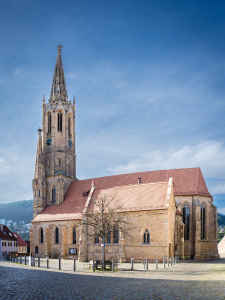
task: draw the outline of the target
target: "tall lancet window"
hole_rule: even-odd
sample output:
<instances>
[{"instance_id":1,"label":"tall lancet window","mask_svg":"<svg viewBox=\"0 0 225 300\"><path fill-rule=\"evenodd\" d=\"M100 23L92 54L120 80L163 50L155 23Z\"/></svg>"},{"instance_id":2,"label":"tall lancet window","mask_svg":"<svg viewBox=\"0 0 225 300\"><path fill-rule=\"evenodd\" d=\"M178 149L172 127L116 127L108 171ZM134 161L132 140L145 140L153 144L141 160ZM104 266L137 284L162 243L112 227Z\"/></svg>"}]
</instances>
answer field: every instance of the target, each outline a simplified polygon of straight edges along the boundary
<instances>
[{"instance_id":1,"label":"tall lancet window","mask_svg":"<svg viewBox=\"0 0 225 300\"><path fill-rule=\"evenodd\" d=\"M55 232L55 243L58 244L59 242L59 232L58 227L56 227Z\"/></svg>"},{"instance_id":2,"label":"tall lancet window","mask_svg":"<svg viewBox=\"0 0 225 300\"><path fill-rule=\"evenodd\" d=\"M146 244L146 243L149 244L150 242L150 238L149 231L146 229L144 233L143 239L143 243Z\"/></svg>"},{"instance_id":3,"label":"tall lancet window","mask_svg":"<svg viewBox=\"0 0 225 300\"><path fill-rule=\"evenodd\" d=\"M58 114L58 131L62 131L62 114L60 111Z\"/></svg>"},{"instance_id":4,"label":"tall lancet window","mask_svg":"<svg viewBox=\"0 0 225 300\"><path fill-rule=\"evenodd\" d=\"M76 244L76 229L74 225L73 230L73 244Z\"/></svg>"},{"instance_id":5,"label":"tall lancet window","mask_svg":"<svg viewBox=\"0 0 225 300\"><path fill-rule=\"evenodd\" d=\"M56 189L53 185L52 192L52 202L56 202Z\"/></svg>"},{"instance_id":6,"label":"tall lancet window","mask_svg":"<svg viewBox=\"0 0 225 300\"><path fill-rule=\"evenodd\" d=\"M183 222L185 225L184 238L185 240L189 240L190 224L190 209L188 204L186 203L185 202L183 209Z\"/></svg>"},{"instance_id":7,"label":"tall lancet window","mask_svg":"<svg viewBox=\"0 0 225 300\"><path fill-rule=\"evenodd\" d=\"M51 133L51 113L48 113L48 133Z\"/></svg>"},{"instance_id":8,"label":"tall lancet window","mask_svg":"<svg viewBox=\"0 0 225 300\"><path fill-rule=\"evenodd\" d=\"M71 135L71 119L69 115L68 120L68 134Z\"/></svg>"},{"instance_id":9,"label":"tall lancet window","mask_svg":"<svg viewBox=\"0 0 225 300\"><path fill-rule=\"evenodd\" d=\"M40 231L40 243L43 243L43 228L41 228Z\"/></svg>"},{"instance_id":10,"label":"tall lancet window","mask_svg":"<svg viewBox=\"0 0 225 300\"><path fill-rule=\"evenodd\" d=\"M206 239L205 228L205 206L203 203L201 206L201 239L204 240Z\"/></svg>"}]
</instances>

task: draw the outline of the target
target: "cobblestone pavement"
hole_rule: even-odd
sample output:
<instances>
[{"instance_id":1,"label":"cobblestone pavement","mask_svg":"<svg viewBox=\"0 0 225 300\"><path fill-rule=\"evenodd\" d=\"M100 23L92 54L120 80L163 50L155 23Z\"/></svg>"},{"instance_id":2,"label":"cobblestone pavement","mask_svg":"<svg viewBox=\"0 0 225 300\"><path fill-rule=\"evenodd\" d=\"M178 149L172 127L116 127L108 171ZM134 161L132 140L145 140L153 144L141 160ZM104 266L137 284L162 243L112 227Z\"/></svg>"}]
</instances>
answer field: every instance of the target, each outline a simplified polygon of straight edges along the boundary
<instances>
[{"instance_id":1,"label":"cobblestone pavement","mask_svg":"<svg viewBox=\"0 0 225 300\"><path fill-rule=\"evenodd\" d=\"M69 260L62 260L62 271L57 270L58 266L58 260L50 260L50 269L46 269L46 260L42 259L40 268L27 266L13 263L4 260L0 260L0 299L55 299L127 299L201 299L225 299L225 255L219 260L196 261L190 260L182 262L164 269L162 264L159 265L159 269L156 270L154 264L149 264L149 271L144 270L142 264L134 264L135 271L129 271L130 264L119 264L119 271L113 272L109 271L103 272L101 271L93 272L89 269L83 269L85 263L77 263L77 272L73 272L73 261Z\"/></svg>"}]
</instances>

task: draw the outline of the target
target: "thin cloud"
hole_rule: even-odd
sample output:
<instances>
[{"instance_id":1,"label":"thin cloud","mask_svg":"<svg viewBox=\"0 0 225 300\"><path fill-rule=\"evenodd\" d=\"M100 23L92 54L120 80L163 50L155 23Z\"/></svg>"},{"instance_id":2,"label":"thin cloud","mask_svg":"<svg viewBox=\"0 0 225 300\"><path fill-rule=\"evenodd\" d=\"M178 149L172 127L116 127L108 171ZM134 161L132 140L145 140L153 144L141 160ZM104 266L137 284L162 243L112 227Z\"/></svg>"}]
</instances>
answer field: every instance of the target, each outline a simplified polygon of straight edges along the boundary
<instances>
[{"instance_id":1,"label":"thin cloud","mask_svg":"<svg viewBox=\"0 0 225 300\"><path fill-rule=\"evenodd\" d=\"M209 141L192 146L190 145L185 146L180 149L171 149L167 151L156 151L149 153L142 153L140 159L133 158L125 164L120 165L113 167L109 167L108 171L113 174L127 173L132 172L148 170L167 169L180 168L201 167L202 170L205 177L212 178L225 178L225 148L223 144L218 142Z\"/></svg>"},{"instance_id":2,"label":"thin cloud","mask_svg":"<svg viewBox=\"0 0 225 300\"><path fill-rule=\"evenodd\" d=\"M18 68L13 71L13 75L17 76L18 75L22 73L23 71L23 69L19 67L20 68Z\"/></svg>"}]
</instances>

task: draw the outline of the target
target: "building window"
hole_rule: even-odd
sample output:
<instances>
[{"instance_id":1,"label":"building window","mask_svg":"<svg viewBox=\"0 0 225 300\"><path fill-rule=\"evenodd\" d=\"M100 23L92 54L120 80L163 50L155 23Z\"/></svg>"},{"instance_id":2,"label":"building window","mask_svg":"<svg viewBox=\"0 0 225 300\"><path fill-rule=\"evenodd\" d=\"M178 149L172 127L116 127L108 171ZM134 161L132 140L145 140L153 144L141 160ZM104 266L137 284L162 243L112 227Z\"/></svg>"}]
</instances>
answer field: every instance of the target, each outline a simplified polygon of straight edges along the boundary
<instances>
[{"instance_id":1,"label":"building window","mask_svg":"<svg viewBox=\"0 0 225 300\"><path fill-rule=\"evenodd\" d=\"M55 232L55 243L58 244L59 242L59 232L58 227L56 227Z\"/></svg>"},{"instance_id":2,"label":"building window","mask_svg":"<svg viewBox=\"0 0 225 300\"><path fill-rule=\"evenodd\" d=\"M94 242L95 244L99 244L99 236L96 236Z\"/></svg>"},{"instance_id":3,"label":"building window","mask_svg":"<svg viewBox=\"0 0 225 300\"><path fill-rule=\"evenodd\" d=\"M35 254L38 254L38 246L35 246Z\"/></svg>"},{"instance_id":4,"label":"building window","mask_svg":"<svg viewBox=\"0 0 225 300\"><path fill-rule=\"evenodd\" d=\"M107 228L106 242L106 243L110 244L111 242L111 229L109 228Z\"/></svg>"},{"instance_id":5,"label":"building window","mask_svg":"<svg viewBox=\"0 0 225 300\"><path fill-rule=\"evenodd\" d=\"M62 131L62 114L60 111L58 114L58 131Z\"/></svg>"},{"instance_id":6,"label":"building window","mask_svg":"<svg viewBox=\"0 0 225 300\"><path fill-rule=\"evenodd\" d=\"M40 197L40 189L38 192L38 196Z\"/></svg>"},{"instance_id":7,"label":"building window","mask_svg":"<svg viewBox=\"0 0 225 300\"><path fill-rule=\"evenodd\" d=\"M40 231L40 243L43 243L43 228L41 228Z\"/></svg>"},{"instance_id":8,"label":"building window","mask_svg":"<svg viewBox=\"0 0 225 300\"><path fill-rule=\"evenodd\" d=\"M71 119L69 115L68 120L68 134L71 135Z\"/></svg>"},{"instance_id":9,"label":"building window","mask_svg":"<svg viewBox=\"0 0 225 300\"><path fill-rule=\"evenodd\" d=\"M73 244L76 244L76 229L74 225L73 230Z\"/></svg>"},{"instance_id":10,"label":"building window","mask_svg":"<svg viewBox=\"0 0 225 300\"><path fill-rule=\"evenodd\" d=\"M56 189L53 185L52 192L52 202L56 202Z\"/></svg>"},{"instance_id":11,"label":"building window","mask_svg":"<svg viewBox=\"0 0 225 300\"><path fill-rule=\"evenodd\" d=\"M205 206L203 203L201 206L201 239L204 240L206 239L205 232Z\"/></svg>"},{"instance_id":12,"label":"building window","mask_svg":"<svg viewBox=\"0 0 225 300\"><path fill-rule=\"evenodd\" d=\"M143 240L144 244L149 244L150 242L150 238L149 231L146 229L144 233Z\"/></svg>"},{"instance_id":13,"label":"building window","mask_svg":"<svg viewBox=\"0 0 225 300\"><path fill-rule=\"evenodd\" d=\"M59 166L61 166L61 159L59 157Z\"/></svg>"},{"instance_id":14,"label":"building window","mask_svg":"<svg viewBox=\"0 0 225 300\"><path fill-rule=\"evenodd\" d=\"M114 226L113 235L113 243L118 243L119 241L119 232L117 228L115 227Z\"/></svg>"},{"instance_id":15,"label":"building window","mask_svg":"<svg viewBox=\"0 0 225 300\"><path fill-rule=\"evenodd\" d=\"M185 224L184 233L184 238L185 240L189 240L190 224L190 209L188 204L186 203L185 202L183 209L183 223Z\"/></svg>"},{"instance_id":16,"label":"building window","mask_svg":"<svg viewBox=\"0 0 225 300\"><path fill-rule=\"evenodd\" d=\"M48 116L48 133L51 133L51 113L49 113Z\"/></svg>"}]
</instances>

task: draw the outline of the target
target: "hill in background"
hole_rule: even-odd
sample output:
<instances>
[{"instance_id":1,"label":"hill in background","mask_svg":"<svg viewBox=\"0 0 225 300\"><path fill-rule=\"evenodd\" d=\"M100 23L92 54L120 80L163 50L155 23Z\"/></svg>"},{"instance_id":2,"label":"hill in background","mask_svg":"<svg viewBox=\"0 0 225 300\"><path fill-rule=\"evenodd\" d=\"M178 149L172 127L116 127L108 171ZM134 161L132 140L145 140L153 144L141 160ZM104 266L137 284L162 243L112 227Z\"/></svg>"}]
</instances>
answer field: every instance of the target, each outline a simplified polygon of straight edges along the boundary
<instances>
[{"instance_id":1,"label":"hill in background","mask_svg":"<svg viewBox=\"0 0 225 300\"><path fill-rule=\"evenodd\" d=\"M22 201L18 201L4 204L0 204L0 219L13 220L13 222L17 222L18 223L21 221L26 221L26 223L30 223L33 218L33 200L24 200Z\"/></svg>"}]
</instances>

